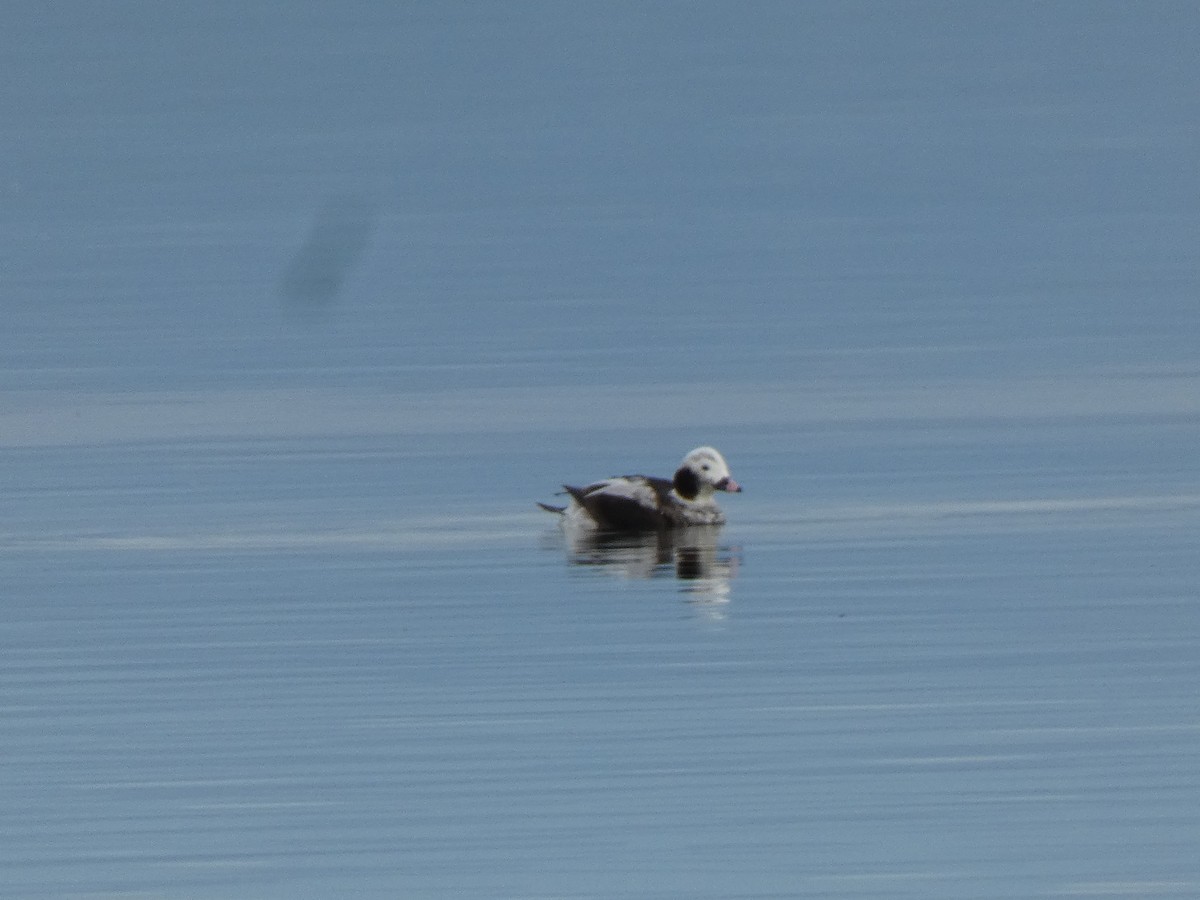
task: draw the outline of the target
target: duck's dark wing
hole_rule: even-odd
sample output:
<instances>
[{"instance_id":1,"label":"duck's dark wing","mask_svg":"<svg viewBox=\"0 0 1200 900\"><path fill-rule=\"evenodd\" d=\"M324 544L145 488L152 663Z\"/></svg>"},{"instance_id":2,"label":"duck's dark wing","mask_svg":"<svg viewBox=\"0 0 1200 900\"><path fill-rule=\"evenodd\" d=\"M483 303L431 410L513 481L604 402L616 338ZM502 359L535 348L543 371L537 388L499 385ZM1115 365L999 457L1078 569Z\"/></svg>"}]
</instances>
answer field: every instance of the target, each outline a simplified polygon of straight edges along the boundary
<instances>
[{"instance_id":1,"label":"duck's dark wing","mask_svg":"<svg viewBox=\"0 0 1200 900\"><path fill-rule=\"evenodd\" d=\"M641 476L627 476L605 480L583 487L564 486L568 494L587 511L600 528L628 532L657 530L669 524L671 519L664 512L670 502L668 498L673 483L666 479Z\"/></svg>"}]
</instances>

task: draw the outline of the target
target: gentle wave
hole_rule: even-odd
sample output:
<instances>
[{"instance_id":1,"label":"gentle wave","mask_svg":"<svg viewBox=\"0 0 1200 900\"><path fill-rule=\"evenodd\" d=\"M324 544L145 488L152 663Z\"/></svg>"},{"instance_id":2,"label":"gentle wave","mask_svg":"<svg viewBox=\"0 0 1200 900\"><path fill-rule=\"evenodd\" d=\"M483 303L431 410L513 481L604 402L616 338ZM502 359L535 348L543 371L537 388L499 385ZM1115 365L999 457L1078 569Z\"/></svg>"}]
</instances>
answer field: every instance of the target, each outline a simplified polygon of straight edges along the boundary
<instances>
[{"instance_id":1,"label":"gentle wave","mask_svg":"<svg viewBox=\"0 0 1200 900\"><path fill-rule=\"evenodd\" d=\"M584 430L615 422L626 428L686 428L711 419L716 409L723 426L774 426L826 422L967 421L1134 416L1178 417L1200 415L1200 374L1179 371L1150 378L1136 374L930 382L917 387L898 387L876 382L751 383L710 386L698 393L694 384L658 384L646 387L614 385L453 389L394 394L343 389L265 389L238 391L12 392L0 402L0 447L44 446L211 439L259 439L369 434L388 435L510 433L553 428Z\"/></svg>"}]
</instances>

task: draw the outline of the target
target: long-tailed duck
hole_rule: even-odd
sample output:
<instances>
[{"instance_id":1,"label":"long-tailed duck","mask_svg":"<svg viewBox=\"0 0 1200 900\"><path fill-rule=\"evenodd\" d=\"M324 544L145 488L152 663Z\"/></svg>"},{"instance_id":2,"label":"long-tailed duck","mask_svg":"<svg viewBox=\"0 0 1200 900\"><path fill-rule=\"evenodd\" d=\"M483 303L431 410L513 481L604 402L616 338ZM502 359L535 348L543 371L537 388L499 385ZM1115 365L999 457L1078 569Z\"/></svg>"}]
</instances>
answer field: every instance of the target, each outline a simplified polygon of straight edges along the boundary
<instances>
[{"instance_id":1,"label":"long-tailed duck","mask_svg":"<svg viewBox=\"0 0 1200 900\"><path fill-rule=\"evenodd\" d=\"M581 487L563 485L570 498L569 504L562 507L538 503L543 509L563 515L566 523L576 526L626 532L651 531L697 525L721 525L726 519L713 498L716 491L739 492L743 489L730 475L728 465L720 453L711 447L700 447L688 453L671 479L636 475L609 478Z\"/></svg>"}]
</instances>

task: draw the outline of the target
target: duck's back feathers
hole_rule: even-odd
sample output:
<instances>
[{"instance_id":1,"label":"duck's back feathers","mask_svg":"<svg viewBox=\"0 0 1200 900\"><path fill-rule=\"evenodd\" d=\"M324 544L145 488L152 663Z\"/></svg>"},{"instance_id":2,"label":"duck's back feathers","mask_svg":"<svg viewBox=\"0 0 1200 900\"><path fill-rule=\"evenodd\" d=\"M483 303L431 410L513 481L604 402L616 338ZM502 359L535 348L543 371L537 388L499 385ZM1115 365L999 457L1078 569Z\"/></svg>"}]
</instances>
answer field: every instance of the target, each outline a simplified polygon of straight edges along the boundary
<instances>
[{"instance_id":1,"label":"duck's back feathers","mask_svg":"<svg viewBox=\"0 0 1200 900\"><path fill-rule=\"evenodd\" d=\"M666 512L670 509L672 484L669 480L638 475L606 479L584 487L564 486L568 495L600 528L618 531L646 531L669 527L670 519Z\"/></svg>"}]
</instances>

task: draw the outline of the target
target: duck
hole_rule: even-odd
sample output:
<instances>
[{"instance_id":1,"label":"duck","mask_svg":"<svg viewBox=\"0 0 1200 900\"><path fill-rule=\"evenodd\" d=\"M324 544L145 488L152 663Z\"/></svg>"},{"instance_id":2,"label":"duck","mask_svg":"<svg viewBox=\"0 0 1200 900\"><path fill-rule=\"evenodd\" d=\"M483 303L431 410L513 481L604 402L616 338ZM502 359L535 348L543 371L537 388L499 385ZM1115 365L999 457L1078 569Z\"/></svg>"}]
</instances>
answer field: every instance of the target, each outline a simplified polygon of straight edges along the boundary
<instances>
[{"instance_id":1,"label":"duck","mask_svg":"<svg viewBox=\"0 0 1200 900\"><path fill-rule=\"evenodd\" d=\"M731 477L728 464L720 452L708 445L691 450L684 458L672 478L632 475L605 478L582 487L562 485L570 501L565 506L537 503L542 509L562 516L565 524L576 527L625 533L669 530L691 526L711 526L725 524L724 514L715 501L716 492L740 493L743 487Z\"/></svg>"}]
</instances>

